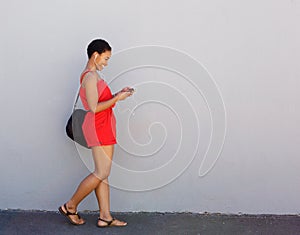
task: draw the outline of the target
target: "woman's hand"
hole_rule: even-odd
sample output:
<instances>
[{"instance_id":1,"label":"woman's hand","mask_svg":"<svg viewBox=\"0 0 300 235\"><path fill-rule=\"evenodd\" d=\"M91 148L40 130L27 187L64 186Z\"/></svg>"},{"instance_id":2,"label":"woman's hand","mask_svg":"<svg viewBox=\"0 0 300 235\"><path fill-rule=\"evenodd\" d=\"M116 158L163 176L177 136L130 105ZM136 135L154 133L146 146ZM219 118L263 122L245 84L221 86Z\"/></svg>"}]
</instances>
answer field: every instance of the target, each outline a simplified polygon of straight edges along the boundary
<instances>
[{"instance_id":1,"label":"woman's hand","mask_svg":"<svg viewBox=\"0 0 300 235\"><path fill-rule=\"evenodd\" d=\"M129 92L133 93L134 91L134 89L130 87L126 87L122 89L121 92Z\"/></svg>"},{"instance_id":2,"label":"woman's hand","mask_svg":"<svg viewBox=\"0 0 300 235\"><path fill-rule=\"evenodd\" d=\"M115 96L117 96L118 101L121 100L123 100L132 95L134 91L134 89L129 87L126 87L124 88L120 91L115 94Z\"/></svg>"},{"instance_id":3,"label":"woman's hand","mask_svg":"<svg viewBox=\"0 0 300 235\"><path fill-rule=\"evenodd\" d=\"M132 92L128 91L121 91L117 93L116 96L118 101L123 100L124 100L128 97L132 95Z\"/></svg>"}]
</instances>

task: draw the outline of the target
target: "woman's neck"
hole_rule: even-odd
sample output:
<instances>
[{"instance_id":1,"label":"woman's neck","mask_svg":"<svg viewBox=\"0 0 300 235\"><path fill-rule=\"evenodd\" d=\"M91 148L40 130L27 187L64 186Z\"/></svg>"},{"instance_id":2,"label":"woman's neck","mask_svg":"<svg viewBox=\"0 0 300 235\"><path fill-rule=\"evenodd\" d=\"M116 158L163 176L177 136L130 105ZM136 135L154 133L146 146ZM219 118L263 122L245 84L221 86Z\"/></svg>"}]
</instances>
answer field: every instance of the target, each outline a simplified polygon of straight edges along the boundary
<instances>
[{"instance_id":1,"label":"woman's neck","mask_svg":"<svg viewBox=\"0 0 300 235\"><path fill-rule=\"evenodd\" d=\"M87 64L85 69L91 71L95 72L96 71L97 71L95 64L93 61L89 60Z\"/></svg>"}]
</instances>

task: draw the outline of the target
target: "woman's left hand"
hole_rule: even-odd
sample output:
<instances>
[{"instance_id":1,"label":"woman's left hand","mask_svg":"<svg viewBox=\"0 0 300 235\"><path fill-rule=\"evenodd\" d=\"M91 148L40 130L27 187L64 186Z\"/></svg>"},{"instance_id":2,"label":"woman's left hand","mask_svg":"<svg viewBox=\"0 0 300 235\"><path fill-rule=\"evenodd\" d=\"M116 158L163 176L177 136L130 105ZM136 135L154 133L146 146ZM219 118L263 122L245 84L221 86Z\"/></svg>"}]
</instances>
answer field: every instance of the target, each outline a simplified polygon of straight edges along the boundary
<instances>
[{"instance_id":1,"label":"woman's left hand","mask_svg":"<svg viewBox=\"0 0 300 235\"><path fill-rule=\"evenodd\" d=\"M121 92L128 92L133 88L127 87L126 87L122 89Z\"/></svg>"},{"instance_id":2,"label":"woman's left hand","mask_svg":"<svg viewBox=\"0 0 300 235\"><path fill-rule=\"evenodd\" d=\"M134 90L132 90L134 89L130 87L126 87L124 88L120 91L113 95L116 96L120 93L123 92L130 92L130 95L132 95Z\"/></svg>"}]
</instances>

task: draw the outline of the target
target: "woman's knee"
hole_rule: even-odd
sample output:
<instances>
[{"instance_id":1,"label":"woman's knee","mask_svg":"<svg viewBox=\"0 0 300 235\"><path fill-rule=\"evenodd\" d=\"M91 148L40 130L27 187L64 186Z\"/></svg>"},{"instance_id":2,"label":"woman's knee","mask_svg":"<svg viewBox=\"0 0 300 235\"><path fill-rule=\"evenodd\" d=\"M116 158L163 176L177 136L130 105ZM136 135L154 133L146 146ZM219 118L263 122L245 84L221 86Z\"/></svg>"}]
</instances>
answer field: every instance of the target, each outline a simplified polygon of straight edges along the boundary
<instances>
[{"instance_id":1,"label":"woman's knee","mask_svg":"<svg viewBox=\"0 0 300 235\"><path fill-rule=\"evenodd\" d=\"M94 175L102 181L102 180L106 180L109 176L110 174L110 170L95 170L94 173Z\"/></svg>"},{"instance_id":2,"label":"woman's knee","mask_svg":"<svg viewBox=\"0 0 300 235\"><path fill-rule=\"evenodd\" d=\"M113 146L101 146L103 147L97 146L92 149L93 151L93 156L94 160L95 168L94 174L101 180L103 180L107 179L110 174L110 173L112 162Z\"/></svg>"}]
</instances>

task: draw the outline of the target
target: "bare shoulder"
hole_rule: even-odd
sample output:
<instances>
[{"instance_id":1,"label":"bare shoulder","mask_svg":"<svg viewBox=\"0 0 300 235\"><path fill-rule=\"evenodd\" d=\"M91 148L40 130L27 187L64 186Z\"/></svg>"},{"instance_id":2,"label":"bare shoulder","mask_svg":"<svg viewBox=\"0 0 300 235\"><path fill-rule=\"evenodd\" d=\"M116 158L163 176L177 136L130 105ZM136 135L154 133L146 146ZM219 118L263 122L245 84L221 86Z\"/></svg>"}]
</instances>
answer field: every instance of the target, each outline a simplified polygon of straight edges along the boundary
<instances>
[{"instance_id":1,"label":"bare shoulder","mask_svg":"<svg viewBox=\"0 0 300 235\"><path fill-rule=\"evenodd\" d=\"M90 71L86 73L83 78L82 82L82 86L84 87L88 85L88 84L92 84L97 83L97 81L99 76L96 71Z\"/></svg>"}]
</instances>

